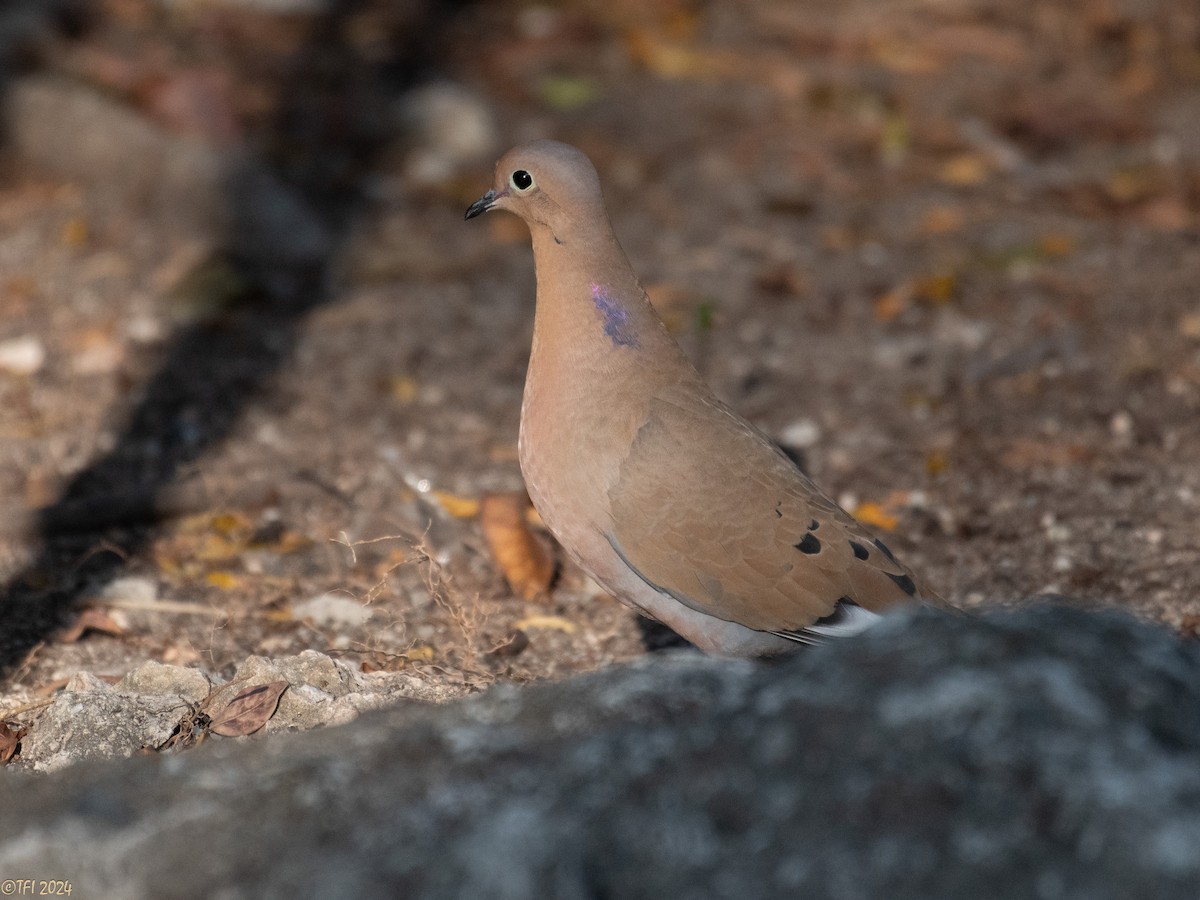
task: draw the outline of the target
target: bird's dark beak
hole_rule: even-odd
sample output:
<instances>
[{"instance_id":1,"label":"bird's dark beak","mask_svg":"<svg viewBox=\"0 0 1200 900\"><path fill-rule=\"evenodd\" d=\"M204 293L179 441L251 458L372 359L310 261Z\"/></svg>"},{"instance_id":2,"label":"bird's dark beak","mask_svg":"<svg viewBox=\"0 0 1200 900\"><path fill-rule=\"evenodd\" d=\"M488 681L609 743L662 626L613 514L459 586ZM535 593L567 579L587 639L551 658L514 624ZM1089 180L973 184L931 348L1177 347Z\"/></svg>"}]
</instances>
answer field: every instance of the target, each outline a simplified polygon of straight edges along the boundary
<instances>
[{"instance_id":1,"label":"bird's dark beak","mask_svg":"<svg viewBox=\"0 0 1200 900\"><path fill-rule=\"evenodd\" d=\"M465 219L469 220L476 217L489 210L497 198L496 190L490 190L476 201L469 206L465 214Z\"/></svg>"}]
</instances>

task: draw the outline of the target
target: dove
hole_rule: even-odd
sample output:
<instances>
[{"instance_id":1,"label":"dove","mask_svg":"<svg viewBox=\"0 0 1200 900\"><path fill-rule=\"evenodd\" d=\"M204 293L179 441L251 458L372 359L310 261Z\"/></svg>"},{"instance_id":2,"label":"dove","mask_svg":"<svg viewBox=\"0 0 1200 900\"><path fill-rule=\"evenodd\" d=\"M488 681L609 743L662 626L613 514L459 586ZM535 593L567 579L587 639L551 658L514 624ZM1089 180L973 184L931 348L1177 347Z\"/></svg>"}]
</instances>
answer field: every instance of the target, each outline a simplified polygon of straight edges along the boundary
<instances>
[{"instance_id":1,"label":"dove","mask_svg":"<svg viewBox=\"0 0 1200 900\"><path fill-rule=\"evenodd\" d=\"M543 139L514 148L497 162L493 187L467 209L466 220L497 209L517 214L530 228L536 275L534 331L522 403L518 450L520 466L534 508L570 557L617 599L665 625L704 651L730 657L770 656L803 645L856 634L873 624L886 609L933 598L886 546L828 497L766 436L714 395L653 309L613 231L596 170L582 150Z\"/></svg>"}]
</instances>

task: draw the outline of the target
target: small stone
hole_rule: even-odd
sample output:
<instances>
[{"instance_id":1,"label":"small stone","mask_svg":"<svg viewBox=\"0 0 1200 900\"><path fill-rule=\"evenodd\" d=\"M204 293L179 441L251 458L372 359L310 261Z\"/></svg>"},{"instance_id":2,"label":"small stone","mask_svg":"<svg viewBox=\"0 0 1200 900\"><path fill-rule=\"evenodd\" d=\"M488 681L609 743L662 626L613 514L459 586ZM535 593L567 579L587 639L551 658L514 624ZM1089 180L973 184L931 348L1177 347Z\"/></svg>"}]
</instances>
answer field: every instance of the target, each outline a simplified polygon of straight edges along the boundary
<instances>
[{"instance_id":1,"label":"small stone","mask_svg":"<svg viewBox=\"0 0 1200 900\"><path fill-rule=\"evenodd\" d=\"M65 693L84 693L92 691L101 692L106 692L112 689L110 685L89 672L76 672L69 677L63 689Z\"/></svg>"},{"instance_id":2,"label":"small stone","mask_svg":"<svg viewBox=\"0 0 1200 900\"><path fill-rule=\"evenodd\" d=\"M1046 529L1046 536L1049 541L1057 543L1061 543L1067 541L1071 536L1071 531L1067 526L1056 523Z\"/></svg>"},{"instance_id":3,"label":"small stone","mask_svg":"<svg viewBox=\"0 0 1200 900\"><path fill-rule=\"evenodd\" d=\"M374 611L371 607L354 598L334 593L325 593L293 605L293 612L296 618L311 620L314 624L338 627L357 627L363 625L372 618Z\"/></svg>"},{"instance_id":4,"label":"small stone","mask_svg":"<svg viewBox=\"0 0 1200 900\"><path fill-rule=\"evenodd\" d=\"M142 314L131 317L125 325L125 332L129 339L138 344L146 345L159 343L167 338L167 329L161 319L154 316Z\"/></svg>"},{"instance_id":5,"label":"small stone","mask_svg":"<svg viewBox=\"0 0 1200 900\"><path fill-rule=\"evenodd\" d=\"M786 426L780 434L780 441L786 446L802 449L808 449L817 444L821 437L821 429L818 423L808 417L793 422Z\"/></svg>"},{"instance_id":6,"label":"small stone","mask_svg":"<svg viewBox=\"0 0 1200 900\"><path fill-rule=\"evenodd\" d=\"M399 110L401 122L406 126L413 147L405 162L405 175L414 182L427 185L440 183L453 176L459 167L477 162L490 156L494 150L498 134L492 110L484 98L462 86L451 82L437 82L414 89L406 96Z\"/></svg>"},{"instance_id":7,"label":"small stone","mask_svg":"<svg viewBox=\"0 0 1200 900\"><path fill-rule=\"evenodd\" d=\"M169 695L180 697L195 703L202 701L210 692L211 684L206 675L197 669L165 664L155 661L148 661L129 673L114 686L116 690L140 694Z\"/></svg>"},{"instance_id":8,"label":"small stone","mask_svg":"<svg viewBox=\"0 0 1200 900\"><path fill-rule=\"evenodd\" d=\"M16 375L29 376L39 371L45 363L46 353L44 344L37 336L27 335L0 342L0 371Z\"/></svg>"},{"instance_id":9,"label":"small stone","mask_svg":"<svg viewBox=\"0 0 1200 900\"><path fill-rule=\"evenodd\" d=\"M106 600L139 603L150 603L156 600L158 596L158 585L153 579L141 576L127 576L115 579L106 585L100 592L100 597Z\"/></svg>"}]
</instances>

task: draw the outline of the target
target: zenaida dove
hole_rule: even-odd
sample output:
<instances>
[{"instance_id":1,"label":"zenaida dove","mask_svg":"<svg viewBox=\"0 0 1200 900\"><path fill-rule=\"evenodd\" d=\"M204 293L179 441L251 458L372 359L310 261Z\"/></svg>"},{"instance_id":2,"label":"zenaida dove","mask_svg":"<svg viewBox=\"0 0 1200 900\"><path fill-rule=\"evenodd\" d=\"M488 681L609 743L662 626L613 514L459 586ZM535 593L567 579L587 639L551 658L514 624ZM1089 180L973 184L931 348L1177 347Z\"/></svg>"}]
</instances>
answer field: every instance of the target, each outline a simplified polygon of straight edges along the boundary
<instances>
[{"instance_id":1,"label":"zenaida dove","mask_svg":"<svg viewBox=\"0 0 1200 900\"><path fill-rule=\"evenodd\" d=\"M521 217L531 230L537 282L534 334L521 411L519 460L532 502L547 526L577 563L620 600L668 626L703 650L727 656L767 656L801 644L858 633L891 607L936 596L920 590L911 571L843 509L827 497L767 437L714 396L652 308L612 230L595 168L581 151L562 142L538 141L512 149L496 165L494 186L465 212L468 220L490 210L507 210Z\"/></svg>"}]
</instances>

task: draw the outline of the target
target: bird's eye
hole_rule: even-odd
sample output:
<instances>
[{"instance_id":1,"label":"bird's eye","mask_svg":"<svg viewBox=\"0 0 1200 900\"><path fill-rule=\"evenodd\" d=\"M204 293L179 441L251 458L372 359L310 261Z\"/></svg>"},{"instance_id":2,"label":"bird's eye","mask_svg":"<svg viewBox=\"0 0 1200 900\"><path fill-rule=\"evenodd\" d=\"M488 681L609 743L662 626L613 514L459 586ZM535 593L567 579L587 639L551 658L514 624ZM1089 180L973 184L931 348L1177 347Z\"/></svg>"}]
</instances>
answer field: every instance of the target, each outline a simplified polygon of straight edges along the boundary
<instances>
[{"instance_id":1,"label":"bird's eye","mask_svg":"<svg viewBox=\"0 0 1200 900\"><path fill-rule=\"evenodd\" d=\"M515 170L512 174L510 179L513 186L519 191L525 191L532 187L534 183L533 179L529 172L522 170Z\"/></svg>"}]
</instances>

